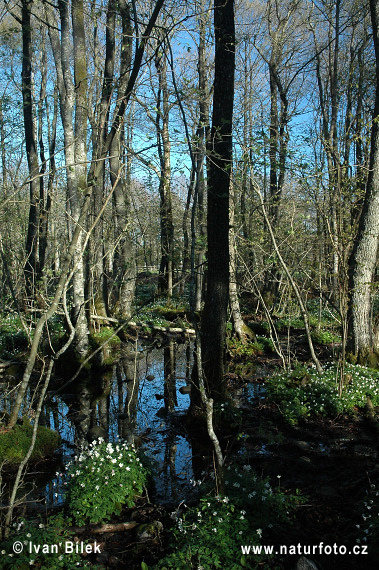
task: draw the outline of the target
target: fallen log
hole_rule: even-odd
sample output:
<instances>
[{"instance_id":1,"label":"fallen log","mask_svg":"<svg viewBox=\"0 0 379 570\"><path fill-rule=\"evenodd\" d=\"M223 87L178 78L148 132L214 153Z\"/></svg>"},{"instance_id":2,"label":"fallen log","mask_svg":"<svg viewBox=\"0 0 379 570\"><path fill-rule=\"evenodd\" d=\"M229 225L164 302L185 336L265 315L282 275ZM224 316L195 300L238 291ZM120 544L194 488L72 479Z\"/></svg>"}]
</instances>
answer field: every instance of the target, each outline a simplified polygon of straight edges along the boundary
<instances>
[{"instance_id":1,"label":"fallen log","mask_svg":"<svg viewBox=\"0 0 379 570\"><path fill-rule=\"evenodd\" d=\"M161 332L175 334L183 334L194 335L196 334L195 330L191 328L179 327L167 327L155 325L151 323L147 322L142 322L130 321L125 324L129 327L138 328L147 326L152 329ZM122 322L115 318L101 316L99 315L91 315L91 319L98 320L108 321L117 324Z\"/></svg>"},{"instance_id":2,"label":"fallen log","mask_svg":"<svg viewBox=\"0 0 379 570\"><path fill-rule=\"evenodd\" d=\"M76 534L82 534L87 533L94 534L98 534L114 532L120 532L133 529L139 524L135 522L125 522L123 523L105 523L99 526L86 525L82 527L71 527L70 530Z\"/></svg>"}]
</instances>

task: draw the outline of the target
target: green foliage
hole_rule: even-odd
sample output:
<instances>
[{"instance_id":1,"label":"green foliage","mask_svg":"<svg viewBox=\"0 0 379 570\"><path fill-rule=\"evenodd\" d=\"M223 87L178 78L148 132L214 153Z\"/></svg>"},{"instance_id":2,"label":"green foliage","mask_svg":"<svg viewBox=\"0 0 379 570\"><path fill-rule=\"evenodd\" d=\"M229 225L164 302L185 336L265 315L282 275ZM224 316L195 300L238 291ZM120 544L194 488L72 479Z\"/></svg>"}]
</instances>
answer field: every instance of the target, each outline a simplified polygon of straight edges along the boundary
<instances>
[{"instance_id":1,"label":"green foliage","mask_svg":"<svg viewBox=\"0 0 379 570\"><path fill-rule=\"evenodd\" d=\"M189 309L188 303L182 299L170 299L169 303L166 299L158 299L153 302L143 306L142 308L137 311L136 320L146 324L146 328L147 332L151 332L149 326L156 326L169 327L173 321L177 322L178 326L182 326L184 328L189 324L181 320L181 318Z\"/></svg>"},{"instance_id":2,"label":"green foliage","mask_svg":"<svg viewBox=\"0 0 379 570\"><path fill-rule=\"evenodd\" d=\"M177 528L173 532L173 539L171 545L175 550L158 564L157 568L177 569L204 568L202 569L227 568L231 570L242 567L241 560L241 550L240 545L246 542L250 544L259 544L259 528L252 527L245 510L239 508L225 497L202 498L198 507L186 509L182 515L177 516Z\"/></svg>"},{"instance_id":3,"label":"green foliage","mask_svg":"<svg viewBox=\"0 0 379 570\"><path fill-rule=\"evenodd\" d=\"M227 401L222 403L216 402L214 405L214 421L215 425L222 427L235 428L240 426L242 422L242 411L231 402Z\"/></svg>"},{"instance_id":4,"label":"green foliage","mask_svg":"<svg viewBox=\"0 0 379 570\"><path fill-rule=\"evenodd\" d=\"M157 569L194 569L201 568L205 570L217 568L227 568L231 570L242 568L255 568L267 561L269 557L262 554L258 556L251 555L247 557L242 555L241 544L259 545L265 529L274 527L281 521L288 524L288 511L302 500L299 496L288 496L280 491L280 486L274 490L267 479L261 479L252 470L250 465L228 468L225 474L226 496L203 497L197 506L173 513L176 523L171 542L172 553L159 562Z\"/></svg>"},{"instance_id":5,"label":"green foliage","mask_svg":"<svg viewBox=\"0 0 379 570\"><path fill-rule=\"evenodd\" d=\"M25 569L32 567L37 567L43 570L65 569L70 570L89 566L88 562L75 552L74 533L68 530L72 523L71 519L59 514L49 518L47 524L42 523L40 519L34 522L22 520L15 523L8 539L2 542L0 557L0 568L5 570L14 568ZM51 547L55 544L57 551L43 552L43 546ZM15 554L13 549L15 544L23 551ZM38 554L34 551L33 546L37 548L41 545Z\"/></svg>"},{"instance_id":6,"label":"green foliage","mask_svg":"<svg viewBox=\"0 0 379 570\"><path fill-rule=\"evenodd\" d=\"M359 365L345 364L344 377L341 385L341 369L333 362L325 368L323 374L319 375L314 367L299 367L289 373L281 373L274 376L266 382L267 396L270 401L275 402L285 419L292 424L296 424L300 418L315 415L332 418L342 413L351 413L357 408L363 408L366 404L367 396L370 397L374 406L379 405L379 386L378 379L379 375L377 371Z\"/></svg>"},{"instance_id":7,"label":"green foliage","mask_svg":"<svg viewBox=\"0 0 379 570\"><path fill-rule=\"evenodd\" d=\"M90 338L94 348L98 347L102 345L107 341L107 346L112 347L119 346L121 343L121 341L117 334L114 334L114 329L107 327L102 327L100 331L92 333Z\"/></svg>"},{"instance_id":8,"label":"green foliage","mask_svg":"<svg viewBox=\"0 0 379 570\"><path fill-rule=\"evenodd\" d=\"M337 344L341 342L341 336L337 334L330 330L325 330L316 330L311 332L311 336L313 341L321 345Z\"/></svg>"},{"instance_id":9,"label":"green foliage","mask_svg":"<svg viewBox=\"0 0 379 570\"><path fill-rule=\"evenodd\" d=\"M275 322L275 326L278 332L281 332L288 328L297 329L304 329L304 326L305 327L303 318L299 316L286 316L279 319Z\"/></svg>"},{"instance_id":10,"label":"green foliage","mask_svg":"<svg viewBox=\"0 0 379 570\"><path fill-rule=\"evenodd\" d=\"M144 305L150 302L154 297L156 293L157 288L157 284L156 275L152 274L150 276L145 278L142 280L137 280L136 289L136 293L135 291L137 303Z\"/></svg>"},{"instance_id":11,"label":"green foliage","mask_svg":"<svg viewBox=\"0 0 379 570\"><path fill-rule=\"evenodd\" d=\"M130 507L134 506L136 497L141 494L146 480L147 474L140 461L133 446L129 446L125 443L106 443L101 438L95 441L70 463L66 466L68 482L68 509L78 525L83 525L89 523L99 523L113 514L120 514L123 505Z\"/></svg>"},{"instance_id":12,"label":"green foliage","mask_svg":"<svg viewBox=\"0 0 379 570\"><path fill-rule=\"evenodd\" d=\"M341 342L341 337L339 333L339 318L335 311L323 308L320 313L319 300L317 299L307 301L308 322L311 329L312 339L316 342L323 345L335 344ZM275 321L275 326L278 332L283 332L289 328L300 330L305 330L304 318L298 312L298 307L294 306L292 308L292 314L284 315Z\"/></svg>"},{"instance_id":13,"label":"green foliage","mask_svg":"<svg viewBox=\"0 0 379 570\"><path fill-rule=\"evenodd\" d=\"M66 337L67 333L65 328L64 319L61 315L55 314L49 319L48 323L49 339L54 347L60 346L63 342L63 339Z\"/></svg>"},{"instance_id":14,"label":"green foliage","mask_svg":"<svg viewBox=\"0 0 379 570\"><path fill-rule=\"evenodd\" d=\"M167 299L159 299L150 304L148 308L153 312L157 312L162 314L175 312L180 313L184 312L189 310L189 304L185 300L180 298L176 299L172 297L168 302Z\"/></svg>"},{"instance_id":15,"label":"green foliage","mask_svg":"<svg viewBox=\"0 0 379 570\"><path fill-rule=\"evenodd\" d=\"M0 317L0 354L2 358L11 359L21 352L26 350L28 347L28 338L25 329L23 328L21 320L18 315L9 313Z\"/></svg>"},{"instance_id":16,"label":"green foliage","mask_svg":"<svg viewBox=\"0 0 379 570\"><path fill-rule=\"evenodd\" d=\"M150 309L150 307L145 307L139 311L136 315L136 321L146 324L146 328L149 328L148 325L155 326L170 327L170 322ZM147 332L151 331L149 329Z\"/></svg>"},{"instance_id":17,"label":"green foliage","mask_svg":"<svg viewBox=\"0 0 379 570\"><path fill-rule=\"evenodd\" d=\"M29 449L32 437L33 427L27 418L24 418L22 425L16 424L12 430L6 431L0 429L0 461L4 460L11 464L19 464L24 458ZM33 452L31 456L31 460L37 460L50 455L56 450L60 443L60 438L58 433L43 426L38 426L36 441Z\"/></svg>"},{"instance_id":18,"label":"green foliage","mask_svg":"<svg viewBox=\"0 0 379 570\"><path fill-rule=\"evenodd\" d=\"M228 349L231 354L233 358L251 358L264 353L268 353L273 352L274 348L272 342L268 337L262 336L257 336L253 342L249 341L245 343L234 337L228 339Z\"/></svg>"},{"instance_id":19,"label":"green foliage","mask_svg":"<svg viewBox=\"0 0 379 570\"><path fill-rule=\"evenodd\" d=\"M262 347L263 352L269 354L275 352L274 346L272 340L266 336L257 336L255 341L258 345L258 346Z\"/></svg>"}]
</instances>

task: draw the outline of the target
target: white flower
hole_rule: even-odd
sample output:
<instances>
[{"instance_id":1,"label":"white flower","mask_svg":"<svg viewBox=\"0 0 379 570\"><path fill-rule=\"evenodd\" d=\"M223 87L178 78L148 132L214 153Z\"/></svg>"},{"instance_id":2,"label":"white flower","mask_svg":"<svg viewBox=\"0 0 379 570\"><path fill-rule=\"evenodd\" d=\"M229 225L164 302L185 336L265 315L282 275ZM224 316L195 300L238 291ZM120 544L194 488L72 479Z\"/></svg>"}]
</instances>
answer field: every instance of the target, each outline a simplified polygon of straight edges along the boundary
<instances>
[{"instance_id":1,"label":"white flower","mask_svg":"<svg viewBox=\"0 0 379 570\"><path fill-rule=\"evenodd\" d=\"M262 535L262 528L261 530L260 528L256 530L256 532L261 539Z\"/></svg>"}]
</instances>

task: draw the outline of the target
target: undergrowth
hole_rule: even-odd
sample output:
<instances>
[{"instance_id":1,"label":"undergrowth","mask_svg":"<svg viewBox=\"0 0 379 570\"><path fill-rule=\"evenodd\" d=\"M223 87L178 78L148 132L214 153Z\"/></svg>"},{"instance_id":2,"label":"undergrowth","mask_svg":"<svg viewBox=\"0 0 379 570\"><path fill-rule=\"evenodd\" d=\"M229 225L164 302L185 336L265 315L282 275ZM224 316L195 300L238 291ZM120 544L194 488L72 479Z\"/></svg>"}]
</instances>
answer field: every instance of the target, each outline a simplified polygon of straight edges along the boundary
<instances>
[{"instance_id":1,"label":"undergrowth","mask_svg":"<svg viewBox=\"0 0 379 570\"><path fill-rule=\"evenodd\" d=\"M267 399L276 404L284 418L291 424L295 424L302 418L313 416L319 416L333 418L343 413L353 413L356 409L365 407L369 396L374 406L379 405L379 372L360 365L345 364L343 375L338 364L332 363L326 366L323 374L319 375L313 366L306 367L302 366L288 373L283 372L275 375L266 381Z\"/></svg>"}]
</instances>

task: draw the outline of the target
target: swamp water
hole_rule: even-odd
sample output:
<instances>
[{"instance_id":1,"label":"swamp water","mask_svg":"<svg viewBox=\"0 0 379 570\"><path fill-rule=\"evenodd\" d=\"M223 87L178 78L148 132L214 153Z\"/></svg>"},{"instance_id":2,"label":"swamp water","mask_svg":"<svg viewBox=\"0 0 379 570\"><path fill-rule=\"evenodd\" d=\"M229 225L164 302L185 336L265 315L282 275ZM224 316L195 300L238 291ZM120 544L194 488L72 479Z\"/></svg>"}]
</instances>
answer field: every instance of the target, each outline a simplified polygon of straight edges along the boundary
<instances>
[{"instance_id":1,"label":"swamp water","mask_svg":"<svg viewBox=\"0 0 379 570\"><path fill-rule=\"evenodd\" d=\"M192 344L168 340L163 346L131 344L124 348L112 371L87 381L70 383L52 397L45 414L45 424L59 432L62 438L63 463L68 462L76 452L77 447L100 437L113 442L123 440L135 443L146 457L154 483L151 497L155 502L176 504L194 494L193 480L198 457L194 453L194 443L186 432L184 419L190 403L189 387L192 364ZM59 475L46 485L45 495L49 506L60 504L63 499L63 479Z\"/></svg>"},{"instance_id":2,"label":"swamp water","mask_svg":"<svg viewBox=\"0 0 379 570\"><path fill-rule=\"evenodd\" d=\"M64 502L64 464L71 460L81 446L101 437L112 442L121 440L135 443L146 458L153 481L150 499L157 503L177 506L181 501L196 497L198 488L194 481L202 480L212 469L212 447L207 437L191 434L186 430L186 416L190 402L190 379L193 363L193 343L181 342L177 339L161 339L148 342L129 343L123 347L114 366L103 374L93 375L91 379L70 381L61 374L60 379L55 377L39 422L58 432L62 438L61 455L52 467L50 462L44 462L37 466L36 472L30 473L25 490L33 488L32 497L52 508ZM234 391L233 400L238 407L265 396L261 386L251 383ZM28 400L28 406L39 392L31 388Z\"/></svg>"}]
</instances>

